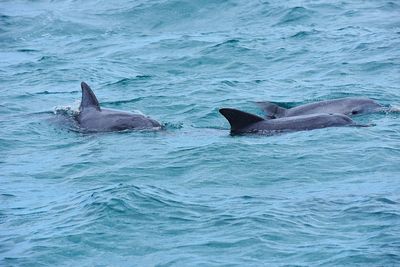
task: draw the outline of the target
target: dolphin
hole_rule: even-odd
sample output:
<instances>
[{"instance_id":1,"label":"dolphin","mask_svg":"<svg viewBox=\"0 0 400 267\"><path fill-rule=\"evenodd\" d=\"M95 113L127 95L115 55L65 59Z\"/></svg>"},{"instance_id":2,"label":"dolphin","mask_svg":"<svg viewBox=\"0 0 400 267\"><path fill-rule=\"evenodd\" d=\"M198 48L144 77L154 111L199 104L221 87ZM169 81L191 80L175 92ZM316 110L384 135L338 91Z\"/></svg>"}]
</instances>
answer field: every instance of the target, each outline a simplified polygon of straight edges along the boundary
<instances>
[{"instance_id":1,"label":"dolphin","mask_svg":"<svg viewBox=\"0 0 400 267\"><path fill-rule=\"evenodd\" d=\"M82 95L81 103L79 109L79 114L75 117L80 127L87 131L102 132L128 130L126 129L137 130L146 130L144 129L158 130L162 129L160 123L146 116L129 112L117 110L101 108L99 103L95 95L89 86L84 82L81 83Z\"/></svg>"},{"instance_id":2,"label":"dolphin","mask_svg":"<svg viewBox=\"0 0 400 267\"><path fill-rule=\"evenodd\" d=\"M276 118L289 117L301 115L305 115L319 113L336 113L343 114L348 116L367 113L376 112L384 110L383 106L379 104L373 100L368 98L360 98L352 97L350 98L343 98L323 101L302 105L288 109L284 108L272 103L268 102L258 102L257 104L268 114L267 118L273 119Z\"/></svg>"},{"instance_id":3,"label":"dolphin","mask_svg":"<svg viewBox=\"0 0 400 267\"><path fill-rule=\"evenodd\" d=\"M330 114L326 113L303 115L282 118L270 120L262 118L256 115L241 111L236 109L226 108L222 108L218 111L229 121L231 128L231 133L236 134L250 133L271 134L278 132L298 131L318 129L327 127L346 126L366 126L357 124L349 117L342 114Z\"/></svg>"}]
</instances>

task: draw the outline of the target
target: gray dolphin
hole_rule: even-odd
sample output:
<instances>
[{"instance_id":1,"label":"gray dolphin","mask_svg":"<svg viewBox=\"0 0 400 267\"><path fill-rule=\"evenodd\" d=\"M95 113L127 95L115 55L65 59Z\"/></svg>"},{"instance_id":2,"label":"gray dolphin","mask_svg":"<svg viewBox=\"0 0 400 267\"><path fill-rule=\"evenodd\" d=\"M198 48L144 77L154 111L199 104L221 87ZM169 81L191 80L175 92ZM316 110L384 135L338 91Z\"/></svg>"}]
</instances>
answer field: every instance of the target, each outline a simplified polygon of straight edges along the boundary
<instances>
[{"instance_id":1,"label":"gray dolphin","mask_svg":"<svg viewBox=\"0 0 400 267\"><path fill-rule=\"evenodd\" d=\"M288 109L284 108L272 103L268 102L260 102L256 103L269 115L267 117L272 119L275 118L290 117L294 116L311 114L320 113L338 113L350 116L353 115L367 113L376 112L384 110L383 106L379 104L373 100L368 98L357 98L345 98L322 101L319 102L302 105Z\"/></svg>"},{"instance_id":2,"label":"gray dolphin","mask_svg":"<svg viewBox=\"0 0 400 267\"><path fill-rule=\"evenodd\" d=\"M84 82L81 83L82 95L82 100L79 109L79 113L76 118L79 124L84 130L89 131L101 132L104 131L119 131L128 129L139 130L149 129L156 130L162 129L160 123L146 116L123 111L101 108L95 95L89 86Z\"/></svg>"},{"instance_id":3,"label":"gray dolphin","mask_svg":"<svg viewBox=\"0 0 400 267\"><path fill-rule=\"evenodd\" d=\"M286 117L272 120L264 119L256 115L244 112L239 110L228 108L223 108L218 111L227 119L231 126L231 133L235 134L250 133L272 134L276 132L299 131L317 129L329 127L342 126L365 126L356 124L350 117L342 114L330 114L326 113L296 116L292 117Z\"/></svg>"}]
</instances>

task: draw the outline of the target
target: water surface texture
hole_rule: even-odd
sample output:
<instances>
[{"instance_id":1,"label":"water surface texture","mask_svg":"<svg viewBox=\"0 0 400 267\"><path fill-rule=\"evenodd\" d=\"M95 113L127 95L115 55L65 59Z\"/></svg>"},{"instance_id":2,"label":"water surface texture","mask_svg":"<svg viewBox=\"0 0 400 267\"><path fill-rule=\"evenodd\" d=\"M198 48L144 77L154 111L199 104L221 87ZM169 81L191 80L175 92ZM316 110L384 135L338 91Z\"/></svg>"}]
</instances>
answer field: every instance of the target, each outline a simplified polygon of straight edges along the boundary
<instances>
[{"instance_id":1,"label":"water surface texture","mask_svg":"<svg viewBox=\"0 0 400 267\"><path fill-rule=\"evenodd\" d=\"M276 101L290 107L314 101L352 96L369 97L385 105L400 106L400 2L387 0L353 1L218 1L196 0L72 1L0 1L0 266L389 266L400 266L400 113L379 113L354 117L357 122L375 125L367 128L332 128L268 136L229 136L229 123L217 112L220 107L234 107L261 115L254 101ZM79 106L81 80L91 85L103 107L141 112L163 123L166 129L160 132L134 132L87 134L71 129L68 115Z\"/></svg>"}]
</instances>

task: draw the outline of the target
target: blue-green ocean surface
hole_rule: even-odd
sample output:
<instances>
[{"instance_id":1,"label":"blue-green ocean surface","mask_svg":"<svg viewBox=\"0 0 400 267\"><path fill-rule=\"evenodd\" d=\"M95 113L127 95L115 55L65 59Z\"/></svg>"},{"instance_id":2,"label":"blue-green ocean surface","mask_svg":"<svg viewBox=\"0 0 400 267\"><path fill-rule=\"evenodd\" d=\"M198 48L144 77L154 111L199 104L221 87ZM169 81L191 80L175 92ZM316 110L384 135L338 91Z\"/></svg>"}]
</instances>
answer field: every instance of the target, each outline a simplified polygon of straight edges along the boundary
<instances>
[{"instance_id":1,"label":"blue-green ocean surface","mask_svg":"<svg viewBox=\"0 0 400 267\"><path fill-rule=\"evenodd\" d=\"M46 1L0 1L0 266L400 266L400 113L377 113L354 117L354 121L375 125L367 128L331 128L267 136L230 136L228 122L217 112L220 107L231 107L262 115L255 101L274 101L290 107L315 101L350 96L370 97L385 106L400 106L400 2L386 0L324 1L158 0L76 1L72 0ZM86 81L93 89L103 107L141 112L163 123L166 129L159 132L128 132L88 134L70 129L70 115L80 105L80 81Z\"/></svg>"}]
</instances>

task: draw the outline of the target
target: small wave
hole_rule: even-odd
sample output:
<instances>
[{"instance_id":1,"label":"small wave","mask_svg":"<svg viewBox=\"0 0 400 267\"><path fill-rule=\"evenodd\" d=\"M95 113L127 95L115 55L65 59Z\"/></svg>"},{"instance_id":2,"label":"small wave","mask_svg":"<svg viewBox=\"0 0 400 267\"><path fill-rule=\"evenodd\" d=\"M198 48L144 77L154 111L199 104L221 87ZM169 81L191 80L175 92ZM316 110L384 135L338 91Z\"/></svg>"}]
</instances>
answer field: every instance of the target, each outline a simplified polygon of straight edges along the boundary
<instances>
[{"instance_id":1,"label":"small wave","mask_svg":"<svg viewBox=\"0 0 400 267\"><path fill-rule=\"evenodd\" d=\"M63 94L75 94L81 92L79 91L60 92L55 92L57 91L51 92L47 90L46 90L44 91L43 91L35 93L37 95L48 95Z\"/></svg>"},{"instance_id":2,"label":"small wave","mask_svg":"<svg viewBox=\"0 0 400 267\"><path fill-rule=\"evenodd\" d=\"M308 19L312 16L314 12L313 11L303 7L295 7L291 8L284 14L280 20L275 26L284 26L282 25L288 24L299 23Z\"/></svg>"},{"instance_id":3,"label":"small wave","mask_svg":"<svg viewBox=\"0 0 400 267\"><path fill-rule=\"evenodd\" d=\"M31 49L18 49L17 52L31 53L32 52L39 52L39 50Z\"/></svg>"},{"instance_id":4,"label":"small wave","mask_svg":"<svg viewBox=\"0 0 400 267\"><path fill-rule=\"evenodd\" d=\"M153 78L153 76L149 75L137 75L133 78L124 78L112 83L107 84L110 85L128 85L134 83L138 81L147 80L149 80Z\"/></svg>"},{"instance_id":5,"label":"small wave","mask_svg":"<svg viewBox=\"0 0 400 267\"><path fill-rule=\"evenodd\" d=\"M213 46L214 47L218 47L226 45L231 46L233 46L239 43L239 40L237 39L230 39L228 40Z\"/></svg>"},{"instance_id":6,"label":"small wave","mask_svg":"<svg viewBox=\"0 0 400 267\"><path fill-rule=\"evenodd\" d=\"M119 185L106 188L101 190L97 190L91 194L85 207L89 214L106 214L113 216L117 214L129 216L138 216L144 220L154 220L156 216L170 218L180 218L181 220L190 221L196 218L195 210L201 210L208 209L207 206L191 203L184 201L181 196L172 191L152 186L140 186L119 184Z\"/></svg>"},{"instance_id":7,"label":"small wave","mask_svg":"<svg viewBox=\"0 0 400 267\"><path fill-rule=\"evenodd\" d=\"M221 82L221 83L230 87L237 87L239 83L239 81L233 80L234 81L224 80L222 81Z\"/></svg>"},{"instance_id":8,"label":"small wave","mask_svg":"<svg viewBox=\"0 0 400 267\"><path fill-rule=\"evenodd\" d=\"M371 61L369 62L365 62L358 64L359 68L364 71L369 72L376 72L383 71L386 69L395 69L397 66L398 65L393 62L383 62L375 61Z\"/></svg>"},{"instance_id":9,"label":"small wave","mask_svg":"<svg viewBox=\"0 0 400 267\"><path fill-rule=\"evenodd\" d=\"M399 204L399 203L388 198L384 197L378 197L380 198L376 198L376 202L377 201L387 204Z\"/></svg>"},{"instance_id":10,"label":"small wave","mask_svg":"<svg viewBox=\"0 0 400 267\"><path fill-rule=\"evenodd\" d=\"M58 60L60 59L55 56L42 56L42 57L37 60L40 61L60 61Z\"/></svg>"},{"instance_id":11,"label":"small wave","mask_svg":"<svg viewBox=\"0 0 400 267\"><path fill-rule=\"evenodd\" d=\"M203 55L215 55L213 54L220 56L221 52L225 53L236 54L246 53L247 52L252 50L240 44L240 40L238 39L228 39L228 40L215 44L202 50Z\"/></svg>"},{"instance_id":12,"label":"small wave","mask_svg":"<svg viewBox=\"0 0 400 267\"><path fill-rule=\"evenodd\" d=\"M295 34L291 36L291 38L295 38L302 39L312 35L318 34L320 32L316 30L312 30L310 31L300 31Z\"/></svg>"},{"instance_id":13,"label":"small wave","mask_svg":"<svg viewBox=\"0 0 400 267\"><path fill-rule=\"evenodd\" d=\"M100 104L105 105L103 104L108 105L113 105L118 106L124 104L130 103L134 103L142 101L142 100L146 98L144 97L140 97L136 98L124 100L110 101L104 101Z\"/></svg>"},{"instance_id":14,"label":"small wave","mask_svg":"<svg viewBox=\"0 0 400 267\"><path fill-rule=\"evenodd\" d=\"M388 11L398 10L400 9L400 5L399 4L392 1L388 1L390 2L387 2L380 7L383 10L390 10Z\"/></svg>"},{"instance_id":15,"label":"small wave","mask_svg":"<svg viewBox=\"0 0 400 267\"><path fill-rule=\"evenodd\" d=\"M16 197L16 195L11 194L7 193L4 193L0 194L0 196L5 197Z\"/></svg>"}]
</instances>

